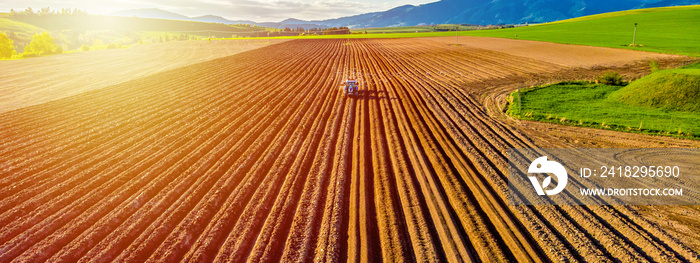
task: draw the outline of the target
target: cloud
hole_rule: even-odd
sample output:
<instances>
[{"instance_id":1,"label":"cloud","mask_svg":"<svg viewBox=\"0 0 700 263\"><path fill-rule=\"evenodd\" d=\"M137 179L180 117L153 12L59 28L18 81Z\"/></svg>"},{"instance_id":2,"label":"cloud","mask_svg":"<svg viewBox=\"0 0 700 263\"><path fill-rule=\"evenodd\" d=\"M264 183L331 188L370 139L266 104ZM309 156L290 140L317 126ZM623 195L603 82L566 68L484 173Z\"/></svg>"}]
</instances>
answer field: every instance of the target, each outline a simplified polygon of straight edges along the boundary
<instances>
[{"instance_id":1,"label":"cloud","mask_svg":"<svg viewBox=\"0 0 700 263\"><path fill-rule=\"evenodd\" d=\"M411 2L415 4L423 2L433 2L429 0L385 0L381 1L371 0L139 0L105 0L101 1L85 0L30 0L19 3L0 3L0 10L13 8L21 10L29 6L36 8L49 6L53 9L70 8L84 9L91 13L108 14L123 10L141 8L157 8L189 16L216 15L235 20L252 20L258 22L278 21L289 18L294 18L306 20L318 20L342 17L377 11L381 11Z\"/></svg>"},{"instance_id":2,"label":"cloud","mask_svg":"<svg viewBox=\"0 0 700 263\"><path fill-rule=\"evenodd\" d=\"M311 2L291 1L270 1L266 2L262 1L240 0L203 0L204 4L212 2L217 2L207 7L199 6L206 9L201 11L211 12L210 8L217 8L221 13L221 15L231 18L245 18L258 21L273 21L285 19L290 17L309 20L318 20L358 14L365 12L366 10L379 8L376 4L361 2L324 0Z\"/></svg>"},{"instance_id":3,"label":"cloud","mask_svg":"<svg viewBox=\"0 0 700 263\"><path fill-rule=\"evenodd\" d=\"M294 18L308 20L319 20L359 14L370 11L383 10L383 6L379 4L365 2L351 1L327 0L302 1L288 0L276 1L254 0L200 0L196 1L180 0L146 0L144 1L138 1L138 7L130 3L128 7L119 9L147 8L153 7L189 16L216 15L235 20L251 20L259 22L278 21L289 18ZM131 1L129 0L119 0L122 1Z\"/></svg>"}]
</instances>

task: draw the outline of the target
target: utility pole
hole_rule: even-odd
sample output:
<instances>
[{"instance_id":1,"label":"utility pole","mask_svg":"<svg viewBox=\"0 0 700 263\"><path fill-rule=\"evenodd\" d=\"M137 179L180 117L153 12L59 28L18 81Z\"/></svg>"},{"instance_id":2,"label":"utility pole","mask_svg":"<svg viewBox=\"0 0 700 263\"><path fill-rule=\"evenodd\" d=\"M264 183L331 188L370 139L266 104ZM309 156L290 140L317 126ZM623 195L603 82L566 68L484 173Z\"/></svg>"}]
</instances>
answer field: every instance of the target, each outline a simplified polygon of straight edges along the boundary
<instances>
[{"instance_id":1,"label":"utility pole","mask_svg":"<svg viewBox=\"0 0 700 263\"><path fill-rule=\"evenodd\" d=\"M454 45L458 46L459 45L458 42L458 38L459 26L457 26L456 31L456 35L455 33L456 39L456 44Z\"/></svg>"},{"instance_id":2,"label":"utility pole","mask_svg":"<svg viewBox=\"0 0 700 263\"><path fill-rule=\"evenodd\" d=\"M634 27L633 42L632 46L635 47L636 45L636 35L637 23L634 23Z\"/></svg>"}]
</instances>

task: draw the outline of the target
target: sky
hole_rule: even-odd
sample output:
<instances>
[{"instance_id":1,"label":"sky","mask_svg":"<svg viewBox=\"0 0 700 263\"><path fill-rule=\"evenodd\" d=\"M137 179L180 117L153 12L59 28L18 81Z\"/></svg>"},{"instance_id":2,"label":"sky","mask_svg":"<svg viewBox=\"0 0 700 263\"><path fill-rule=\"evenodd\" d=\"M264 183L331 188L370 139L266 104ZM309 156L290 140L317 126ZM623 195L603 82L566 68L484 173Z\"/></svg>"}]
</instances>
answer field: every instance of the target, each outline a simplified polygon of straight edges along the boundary
<instances>
[{"instance_id":1,"label":"sky","mask_svg":"<svg viewBox=\"0 0 700 263\"><path fill-rule=\"evenodd\" d=\"M257 22L277 22L289 18L293 18L305 20L317 20L334 18L378 11L384 11L399 6L409 4L416 5L439 1L437 0L102 0L98 1L92 0L30 0L26 1L0 1L0 12L8 12L12 9L21 10L31 7L36 10L47 6L54 10L59 10L63 8L78 8L93 14L108 15L112 13L124 10L144 8L156 8L192 17L204 15L217 15L232 20L251 20Z\"/></svg>"}]
</instances>

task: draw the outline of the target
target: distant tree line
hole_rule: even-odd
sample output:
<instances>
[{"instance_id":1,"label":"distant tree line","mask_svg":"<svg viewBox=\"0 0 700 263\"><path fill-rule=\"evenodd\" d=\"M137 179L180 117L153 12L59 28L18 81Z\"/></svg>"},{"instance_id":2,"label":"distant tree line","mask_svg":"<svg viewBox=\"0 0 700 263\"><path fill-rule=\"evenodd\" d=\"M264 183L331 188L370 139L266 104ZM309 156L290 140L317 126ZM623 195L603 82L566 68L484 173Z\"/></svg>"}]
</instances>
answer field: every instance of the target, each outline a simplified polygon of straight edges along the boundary
<instances>
[{"instance_id":1,"label":"distant tree line","mask_svg":"<svg viewBox=\"0 0 700 263\"><path fill-rule=\"evenodd\" d=\"M11 17L18 17L47 16L52 15L75 16L84 16L89 14L85 10L81 10L76 8L72 9L68 8L63 8L60 12L56 10L51 10L50 7L45 7L35 11L30 7L29 7L23 11L16 11L12 8L10 12Z\"/></svg>"},{"instance_id":2,"label":"distant tree line","mask_svg":"<svg viewBox=\"0 0 700 263\"><path fill-rule=\"evenodd\" d=\"M456 31L460 29L459 25L435 25L434 28L435 31Z\"/></svg>"},{"instance_id":3,"label":"distant tree line","mask_svg":"<svg viewBox=\"0 0 700 263\"><path fill-rule=\"evenodd\" d=\"M306 29L302 27L293 28L286 27L278 30L274 30L270 32L270 36L292 36L315 35L332 35L351 34L350 28L346 27L342 27L320 28L312 28Z\"/></svg>"}]
</instances>

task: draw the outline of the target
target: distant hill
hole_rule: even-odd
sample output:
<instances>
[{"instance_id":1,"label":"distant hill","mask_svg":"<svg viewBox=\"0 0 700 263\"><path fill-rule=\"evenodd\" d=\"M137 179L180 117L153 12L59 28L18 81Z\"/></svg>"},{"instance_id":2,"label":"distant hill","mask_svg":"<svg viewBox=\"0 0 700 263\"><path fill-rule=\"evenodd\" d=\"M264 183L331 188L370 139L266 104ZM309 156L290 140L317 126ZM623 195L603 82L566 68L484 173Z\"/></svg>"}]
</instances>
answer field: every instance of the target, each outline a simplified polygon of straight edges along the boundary
<instances>
[{"instance_id":1,"label":"distant hill","mask_svg":"<svg viewBox=\"0 0 700 263\"><path fill-rule=\"evenodd\" d=\"M138 9L126 10L117 12L110 14L113 16L127 17L150 18L159 19L178 20L187 21L204 22L211 23L234 24L254 24L257 22L246 20L231 20L224 18L220 16L212 15L207 15L195 17L190 17L183 15L163 10L156 8L146 8L144 9Z\"/></svg>"},{"instance_id":2,"label":"distant hill","mask_svg":"<svg viewBox=\"0 0 700 263\"><path fill-rule=\"evenodd\" d=\"M278 22L270 22L256 23L256 25L264 27L282 29L287 28L294 29L298 28L309 29L316 29L327 28L330 26L319 24L318 24L311 22L307 22L301 21L298 23L293 23L292 24L293 20L289 21L285 20L286 21Z\"/></svg>"},{"instance_id":3,"label":"distant hill","mask_svg":"<svg viewBox=\"0 0 700 263\"><path fill-rule=\"evenodd\" d=\"M462 35L490 37L500 37L513 39L530 40L582 45L629 49L700 57L700 43L696 35L689 32L697 32L697 27L700 23L700 4L690 6L666 7L628 10L574 18L550 23L493 30L478 30L463 32ZM638 46L632 48L633 35ZM638 30L634 31L634 23L638 23Z\"/></svg>"},{"instance_id":4,"label":"distant hill","mask_svg":"<svg viewBox=\"0 0 700 263\"><path fill-rule=\"evenodd\" d=\"M255 22L246 20L235 20L237 21L229 20L219 16L210 15L206 15L204 16L194 17L186 19L187 20L192 21L203 22L212 23L233 24L255 24Z\"/></svg>"},{"instance_id":5,"label":"distant hill","mask_svg":"<svg viewBox=\"0 0 700 263\"><path fill-rule=\"evenodd\" d=\"M346 26L352 28L406 26L448 24L463 24L486 25L509 24L541 23L603 13L642 8L700 4L700 0L541 0L442 0L435 2L416 6L412 5L404 5L381 12L375 12L345 17L331 19L306 21L292 18L277 22L232 21L219 16L205 16L193 18L178 14L154 8L129 10L118 12L113 15L182 20L231 24L244 23L276 28L321 28Z\"/></svg>"},{"instance_id":6,"label":"distant hill","mask_svg":"<svg viewBox=\"0 0 700 263\"><path fill-rule=\"evenodd\" d=\"M700 4L700 0L618 0L614 1L604 0L468 0L442 0L440 1L417 6L407 5L394 8L386 11L318 21L307 21L308 23L321 24L331 27L346 26L353 28L427 25L442 24L472 24L485 25L506 24L539 23L554 21L595 14L641 8Z\"/></svg>"},{"instance_id":7,"label":"distant hill","mask_svg":"<svg viewBox=\"0 0 700 263\"><path fill-rule=\"evenodd\" d=\"M700 3L700 1L696 0L663 0L659 1L653 1L646 3L641 6L642 8L663 7L671 6L690 5L696 5Z\"/></svg>"},{"instance_id":8,"label":"distant hill","mask_svg":"<svg viewBox=\"0 0 700 263\"><path fill-rule=\"evenodd\" d=\"M34 34L47 31L64 50L68 50L80 48L84 44L89 46L94 44L95 39L100 39L105 44L117 42L124 45L129 45L137 43L148 43L213 37L218 38L268 36L265 28L246 25L240 25L182 20L132 17L109 16L82 14L66 14L54 13L42 15L23 13L15 14L0 14L0 32L4 32L14 43L15 49L22 53L25 46L30 43Z\"/></svg>"},{"instance_id":9,"label":"distant hill","mask_svg":"<svg viewBox=\"0 0 700 263\"><path fill-rule=\"evenodd\" d=\"M153 18L158 19L181 20L191 20L191 18L183 15L163 10L156 8L146 8L144 9L138 9L126 10L113 13L111 15L115 16L128 17Z\"/></svg>"},{"instance_id":10,"label":"distant hill","mask_svg":"<svg viewBox=\"0 0 700 263\"><path fill-rule=\"evenodd\" d=\"M292 28L296 28L300 27L305 29L318 28L324 28L329 27L324 25L307 21L304 21L290 18L280 22L258 22L247 20L230 20L220 16L212 15L208 15L196 17L190 17L175 13L155 8L148 8L144 9L136 9L120 11L112 14L113 16L147 18L191 21L212 23L233 24L246 24L255 25L272 28L278 28L282 29L286 27Z\"/></svg>"},{"instance_id":11,"label":"distant hill","mask_svg":"<svg viewBox=\"0 0 700 263\"><path fill-rule=\"evenodd\" d=\"M700 64L693 64L690 68L672 69L658 71L632 82L628 85L612 93L608 98L611 101L618 102L629 105L645 107L658 108L675 111L680 111L700 113Z\"/></svg>"},{"instance_id":12,"label":"distant hill","mask_svg":"<svg viewBox=\"0 0 700 263\"><path fill-rule=\"evenodd\" d=\"M230 37L231 33L242 31L257 31L262 30L249 27L228 25L217 23L206 23L194 21L150 18L90 15L74 16L48 15L42 16L16 16L12 20L32 25L47 30L51 31L72 30L80 32L91 30L110 30L133 31L175 32L180 33L221 34L222 37Z\"/></svg>"}]
</instances>

